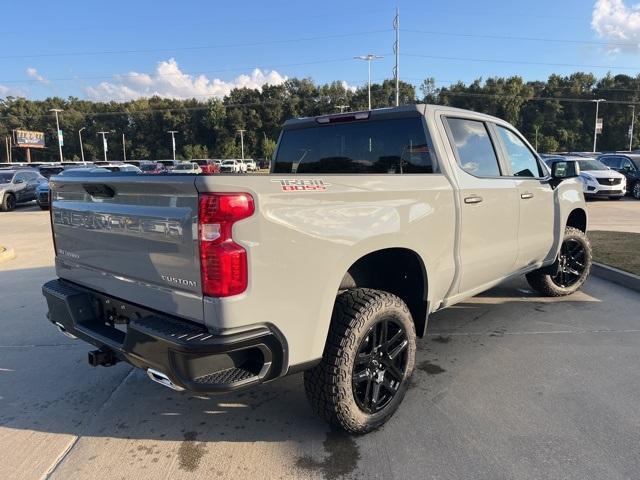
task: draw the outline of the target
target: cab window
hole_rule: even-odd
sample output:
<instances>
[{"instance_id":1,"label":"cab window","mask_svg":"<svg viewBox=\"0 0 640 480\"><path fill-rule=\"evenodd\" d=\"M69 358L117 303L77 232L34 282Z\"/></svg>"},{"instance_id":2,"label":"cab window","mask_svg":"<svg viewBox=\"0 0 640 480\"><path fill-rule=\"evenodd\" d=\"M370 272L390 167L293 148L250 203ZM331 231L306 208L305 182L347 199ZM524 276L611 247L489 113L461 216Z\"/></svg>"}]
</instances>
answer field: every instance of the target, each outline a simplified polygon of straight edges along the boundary
<instances>
[{"instance_id":1,"label":"cab window","mask_svg":"<svg viewBox=\"0 0 640 480\"><path fill-rule=\"evenodd\" d=\"M511 169L512 175L520 177L539 177L543 176L539 164L535 155L514 132L501 126L495 125L504 147L507 158Z\"/></svg>"},{"instance_id":2,"label":"cab window","mask_svg":"<svg viewBox=\"0 0 640 480\"><path fill-rule=\"evenodd\" d=\"M450 131L452 145L457 153L459 163L461 168L466 172L477 177L496 177L500 176L500 170L496 153L491 139L485 123L481 121L458 118L447 118L446 121Z\"/></svg>"}]
</instances>

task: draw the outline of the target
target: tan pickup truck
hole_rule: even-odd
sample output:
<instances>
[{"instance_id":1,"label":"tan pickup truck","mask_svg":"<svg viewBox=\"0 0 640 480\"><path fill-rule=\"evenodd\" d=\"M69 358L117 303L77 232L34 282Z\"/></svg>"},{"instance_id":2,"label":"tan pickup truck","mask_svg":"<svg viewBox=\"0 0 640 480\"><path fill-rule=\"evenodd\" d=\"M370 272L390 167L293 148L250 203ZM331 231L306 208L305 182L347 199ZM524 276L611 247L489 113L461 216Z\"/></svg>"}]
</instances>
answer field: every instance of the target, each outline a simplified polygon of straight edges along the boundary
<instances>
[{"instance_id":1,"label":"tan pickup truck","mask_svg":"<svg viewBox=\"0 0 640 480\"><path fill-rule=\"evenodd\" d=\"M591 253L586 231L587 215L576 162L558 161L549 170L527 142L508 122L470 111L427 105L401 107L293 120L285 123L269 175L147 176L123 173L103 173L51 178L52 221L58 278L44 285L50 320L65 334L85 340L98 348L88 354L91 364L107 366L123 360L146 371L152 380L179 391L222 392L249 387L303 370L306 392L314 410L333 424L355 434L371 431L389 419L401 403L414 367L417 337L424 336L429 315L489 288L510 277L525 274L532 287L544 295L568 295L581 287L590 271Z\"/></svg>"}]
</instances>

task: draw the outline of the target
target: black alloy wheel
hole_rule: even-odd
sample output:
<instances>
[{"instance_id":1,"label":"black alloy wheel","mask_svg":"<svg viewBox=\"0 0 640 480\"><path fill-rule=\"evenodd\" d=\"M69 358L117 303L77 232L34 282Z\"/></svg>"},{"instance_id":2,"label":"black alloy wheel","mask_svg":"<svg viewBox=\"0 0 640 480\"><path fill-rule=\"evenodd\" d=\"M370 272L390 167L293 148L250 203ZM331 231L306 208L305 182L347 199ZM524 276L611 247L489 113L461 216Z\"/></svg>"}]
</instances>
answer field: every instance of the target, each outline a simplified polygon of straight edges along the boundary
<instances>
[{"instance_id":1,"label":"black alloy wheel","mask_svg":"<svg viewBox=\"0 0 640 480\"><path fill-rule=\"evenodd\" d=\"M386 318L372 326L359 346L352 373L352 386L354 398L359 408L365 413L374 414L384 409L394 398L405 377L408 361L408 348L409 341L404 327L392 318Z\"/></svg>"},{"instance_id":2,"label":"black alloy wheel","mask_svg":"<svg viewBox=\"0 0 640 480\"><path fill-rule=\"evenodd\" d=\"M585 274L586 268L586 252L582 243L574 239L570 238L563 242L558 258L558 269L557 274L552 277L552 281L560 287L565 288L570 287L580 281Z\"/></svg>"}]
</instances>

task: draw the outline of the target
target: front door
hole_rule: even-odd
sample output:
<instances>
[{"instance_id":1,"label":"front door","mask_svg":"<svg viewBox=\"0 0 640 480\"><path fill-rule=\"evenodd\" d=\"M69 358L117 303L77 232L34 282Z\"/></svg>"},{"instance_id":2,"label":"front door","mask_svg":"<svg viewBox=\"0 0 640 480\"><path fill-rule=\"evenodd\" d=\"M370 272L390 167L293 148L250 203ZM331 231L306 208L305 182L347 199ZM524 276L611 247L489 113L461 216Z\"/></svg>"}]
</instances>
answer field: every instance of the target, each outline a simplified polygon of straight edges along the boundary
<instances>
[{"instance_id":1,"label":"front door","mask_svg":"<svg viewBox=\"0 0 640 480\"><path fill-rule=\"evenodd\" d=\"M552 247L554 238L554 219L558 215L554 210L554 192L546 178L546 172L542 167L537 157L522 139L516 131L499 125L494 125L495 130L505 161L506 167L516 183L518 191L519 214L518 231L518 254L515 266L518 269L540 262L546 258Z\"/></svg>"}]
</instances>

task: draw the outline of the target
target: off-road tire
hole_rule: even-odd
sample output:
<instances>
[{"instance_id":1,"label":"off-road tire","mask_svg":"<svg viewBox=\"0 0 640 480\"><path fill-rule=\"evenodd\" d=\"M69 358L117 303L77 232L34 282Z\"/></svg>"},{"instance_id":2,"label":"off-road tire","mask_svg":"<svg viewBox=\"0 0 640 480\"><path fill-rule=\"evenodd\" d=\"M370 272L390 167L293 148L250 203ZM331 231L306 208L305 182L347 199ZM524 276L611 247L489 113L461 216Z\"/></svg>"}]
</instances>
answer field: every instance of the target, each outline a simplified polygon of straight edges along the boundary
<instances>
[{"instance_id":1,"label":"off-road tire","mask_svg":"<svg viewBox=\"0 0 640 480\"><path fill-rule=\"evenodd\" d=\"M337 296L322 360L319 364L304 372L304 382L306 394L314 412L334 426L352 434L362 434L375 430L385 423L394 414L406 393L415 363L416 339L414 322L406 304L395 295L382 291L363 288L349 289ZM355 358L362 343L373 325L384 319L391 319L404 328L408 342L406 348L406 365L403 379L394 396L382 410L372 414L366 412L359 408L354 397L352 379Z\"/></svg>"},{"instance_id":2,"label":"off-road tire","mask_svg":"<svg viewBox=\"0 0 640 480\"><path fill-rule=\"evenodd\" d=\"M6 212L14 210L14 209L16 205L16 200L14 195L10 193L5 195L1 206L2 210Z\"/></svg>"},{"instance_id":3,"label":"off-road tire","mask_svg":"<svg viewBox=\"0 0 640 480\"><path fill-rule=\"evenodd\" d=\"M563 287L555 283L552 275L548 273L548 270L544 268L531 272L526 275L526 280L533 289L544 296L552 297L556 297L569 295L579 290L587 279L592 265L592 251L590 242L586 234L580 230L573 227L566 227L563 239L563 243L569 241L576 241L582 244L585 253L584 258L584 269L580 278L574 283L566 287Z\"/></svg>"}]
</instances>

